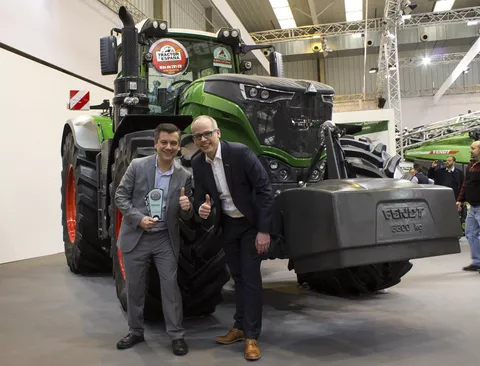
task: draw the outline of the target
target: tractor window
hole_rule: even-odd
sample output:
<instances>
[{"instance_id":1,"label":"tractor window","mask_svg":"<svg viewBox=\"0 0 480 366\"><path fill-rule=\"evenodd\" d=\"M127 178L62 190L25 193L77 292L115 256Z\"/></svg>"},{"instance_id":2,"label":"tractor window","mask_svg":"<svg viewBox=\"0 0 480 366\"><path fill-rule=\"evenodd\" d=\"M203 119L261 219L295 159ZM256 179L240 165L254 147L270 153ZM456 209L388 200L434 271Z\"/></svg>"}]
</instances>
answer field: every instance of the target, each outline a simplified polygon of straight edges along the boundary
<instances>
[{"instance_id":1,"label":"tractor window","mask_svg":"<svg viewBox=\"0 0 480 366\"><path fill-rule=\"evenodd\" d=\"M149 49L153 58L148 67L148 94L151 113L156 114L173 113L175 98L182 90L194 80L211 75L225 73L235 73L235 59L231 47L209 40L196 40L179 38L175 40L171 39L157 40Z\"/></svg>"}]
</instances>

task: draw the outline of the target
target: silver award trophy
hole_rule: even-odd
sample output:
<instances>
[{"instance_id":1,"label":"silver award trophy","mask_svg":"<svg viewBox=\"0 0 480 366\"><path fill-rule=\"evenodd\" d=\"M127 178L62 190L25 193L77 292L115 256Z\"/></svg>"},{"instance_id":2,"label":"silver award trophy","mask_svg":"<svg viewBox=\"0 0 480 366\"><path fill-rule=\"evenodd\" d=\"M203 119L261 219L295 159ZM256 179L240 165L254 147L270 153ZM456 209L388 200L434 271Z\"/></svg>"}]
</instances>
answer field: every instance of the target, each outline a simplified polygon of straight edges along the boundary
<instances>
[{"instance_id":1,"label":"silver award trophy","mask_svg":"<svg viewBox=\"0 0 480 366\"><path fill-rule=\"evenodd\" d=\"M145 198L147 209L149 212L151 217L160 221L162 220L163 210L163 205L164 193L162 189L155 188L148 193Z\"/></svg>"}]
</instances>

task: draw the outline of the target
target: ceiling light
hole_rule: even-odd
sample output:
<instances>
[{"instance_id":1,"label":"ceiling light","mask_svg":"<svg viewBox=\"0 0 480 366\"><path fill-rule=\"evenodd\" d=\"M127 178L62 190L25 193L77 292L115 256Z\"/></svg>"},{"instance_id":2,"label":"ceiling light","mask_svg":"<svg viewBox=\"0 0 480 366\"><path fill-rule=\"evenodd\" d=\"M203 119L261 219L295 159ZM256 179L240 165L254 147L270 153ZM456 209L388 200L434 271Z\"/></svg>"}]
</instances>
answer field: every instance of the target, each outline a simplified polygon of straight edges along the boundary
<instances>
[{"instance_id":1,"label":"ceiling light","mask_svg":"<svg viewBox=\"0 0 480 366\"><path fill-rule=\"evenodd\" d=\"M344 0L345 7L346 21L348 22L353 21L357 21L362 20L363 16L363 1L361 0Z\"/></svg>"},{"instance_id":2,"label":"ceiling light","mask_svg":"<svg viewBox=\"0 0 480 366\"><path fill-rule=\"evenodd\" d=\"M411 19L412 15L410 14L408 15L404 15L401 17L405 20Z\"/></svg>"},{"instance_id":3,"label":"ceiling light","mask_svg":"<svg viewBox=\"0 0 480 366\"><path fill-rule=\"evenodd\" d=\"M468 21L467 24L469 26L476 25L480 22L477 20L470 20L472 21Z\"/></svg>"},{"instance_id":4,"label":"ceiling light","mask_svg":"<svg viewBox=\"0 0 480 366\"><path fill-rule=\"evenodd\" d=\"M426 65L430 64L431 60L430 57L424 57L422 61L423 64Z\"/></svg>"},{"instance_id":5,"label":"ceiling light","mask_svg":"<svg viewBox=\"0 0 480 366\"><path fill-rule=\"evenodd\" d=\"M292 28L296 28L297 26L292 13L291 9L289 5L288 0L269 0L276 17L282 29Z\"/></svg>"},{"instance_id":6,"label":"ceiling light","mask_svg":"<svg viewBox=\"0 0 480 366\"><path fill-rule=\"evenodd\" d=\"M369 71L369 73L373 74L374 73L378 72L378 68L371 68Z\"/></svg>"},{"instance_id":7,"label":"ceiling light","mask_svg":"<svg viewBox=\"0 0 480 366\"><path fill-rule=\"evenodd\" d=\"M455 0L437 0L434 7L434 12L445 11L451 10L455 2Z\"/></svg>"}]
</instances>

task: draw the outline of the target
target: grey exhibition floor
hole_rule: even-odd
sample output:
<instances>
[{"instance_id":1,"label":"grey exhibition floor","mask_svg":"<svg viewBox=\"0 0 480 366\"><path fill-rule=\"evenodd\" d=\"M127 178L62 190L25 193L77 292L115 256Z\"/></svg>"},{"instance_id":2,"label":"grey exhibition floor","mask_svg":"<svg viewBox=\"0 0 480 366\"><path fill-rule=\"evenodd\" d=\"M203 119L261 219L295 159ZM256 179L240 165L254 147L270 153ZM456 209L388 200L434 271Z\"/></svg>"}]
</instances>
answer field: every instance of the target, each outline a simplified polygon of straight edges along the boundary
<instances>
[{"instance_id":1,"label":"grey exhibition floor","mask_svg":"<svg viewBox=\"0 0 480 366\"><path fill-rule=\"evenodd\" d=\"M478 364L480 305L480 274L462 272L461 267L469 263L469 246L462 239L462 254L413 261L415 266L399 285L381 294L364 299L350 300L324 296L297 288L293 273L287 272L284 261L269 261L264 264L265 300L263 334L260 343L264 356L257 364L281 366L325 364L332 365L415 365L456 366ZM219 306L214 316L186 322L190 352L186 357L174 357L170 351L170 344L161 324L149 325L146 332L147 342L129 350L117 351L114 346L127 329L124 315L118 305L111 277L82 277L71 274L65 264L63 253L36 259L0 265L0 366L32 366L161 365L165 364L186 365L238 365L247 363L242 356L242 343L221 347L213 342L213 337L230 325L233 305L227 284L227 301Z\"/></svg>"}]
</instances>

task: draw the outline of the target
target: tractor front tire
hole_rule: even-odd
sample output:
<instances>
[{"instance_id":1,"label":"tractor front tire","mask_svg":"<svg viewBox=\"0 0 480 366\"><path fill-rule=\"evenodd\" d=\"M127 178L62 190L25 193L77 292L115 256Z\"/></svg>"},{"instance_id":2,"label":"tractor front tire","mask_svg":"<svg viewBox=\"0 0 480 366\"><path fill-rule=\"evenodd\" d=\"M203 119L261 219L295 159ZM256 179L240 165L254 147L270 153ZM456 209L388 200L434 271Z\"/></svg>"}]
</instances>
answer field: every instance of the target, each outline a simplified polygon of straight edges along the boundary
<instances>
[{"instance_id":1,"label":"tractor front tire","mask_svg":"<svg viewBox=\"0 0 480 366\"><path fill-rule=\"evenodd\" d=\"M181 245L178 263L177 279L182 296L183 312L185 317L191 317L212 314L215 310L217 305L223 301L222 289L231 277L225 262L223 249L215 244L209 246L207 251L195 251L195 241ZM154 147L154 130L146 130L128 134L119 140L119 145L115 152L115 159L112 168L112 182L110 186L111 195L109 213L112 218L110 231L112 239L111 245L113 264L113 273L115 281L117 296L124 311L127 311L127 297L126 274L124 269L122 252L118 249L116 244L122 223L122 215L115 204L115 192L127 168L133 159L147 156L155 153ZM155 264L151 261L148 267L146 278L146 297L144 313L145 319L154 320L161 320L163 316L159 277ZM202 235L201 231L197 231L196 243L208 234Z\"/></svg>"},{"instance_id":2,"label":"tractor front tire","mask_svg":"<svg viewBox=\"0 0 480 366\"><path fill-rule=\"evenodd\" d=\"M312 290L329 295L345 297L364 295L377 292L393 286L399 283L404 275L409 272L413 265L408 261L390 262L365 265L355 267L332 270L298 274L297 278L299 285L307 285ZM343 138L341 141L349 167L349 178L388 178L383 169L382 151L386 149L381 143L374 147L368 143L356 140L352 138Z\"/></svg>"},{"instance_id":3,"label":"tractor front tire","mask_svg":"<svg viewBox=\"0 0 480 366\"><path fill-rule=\"evenodd\" d=\"M61 203L64 249L67 263L71 271L76 274L111 272L111 261L108 251L109 241L99 239L98 234L97 191L97 181L95 159L95 152L89 152L76 147L71 131L65 138L62 148L62 167L61 178L62 182L61 191L62 199Z\"/></svg>"}]
</instances>

